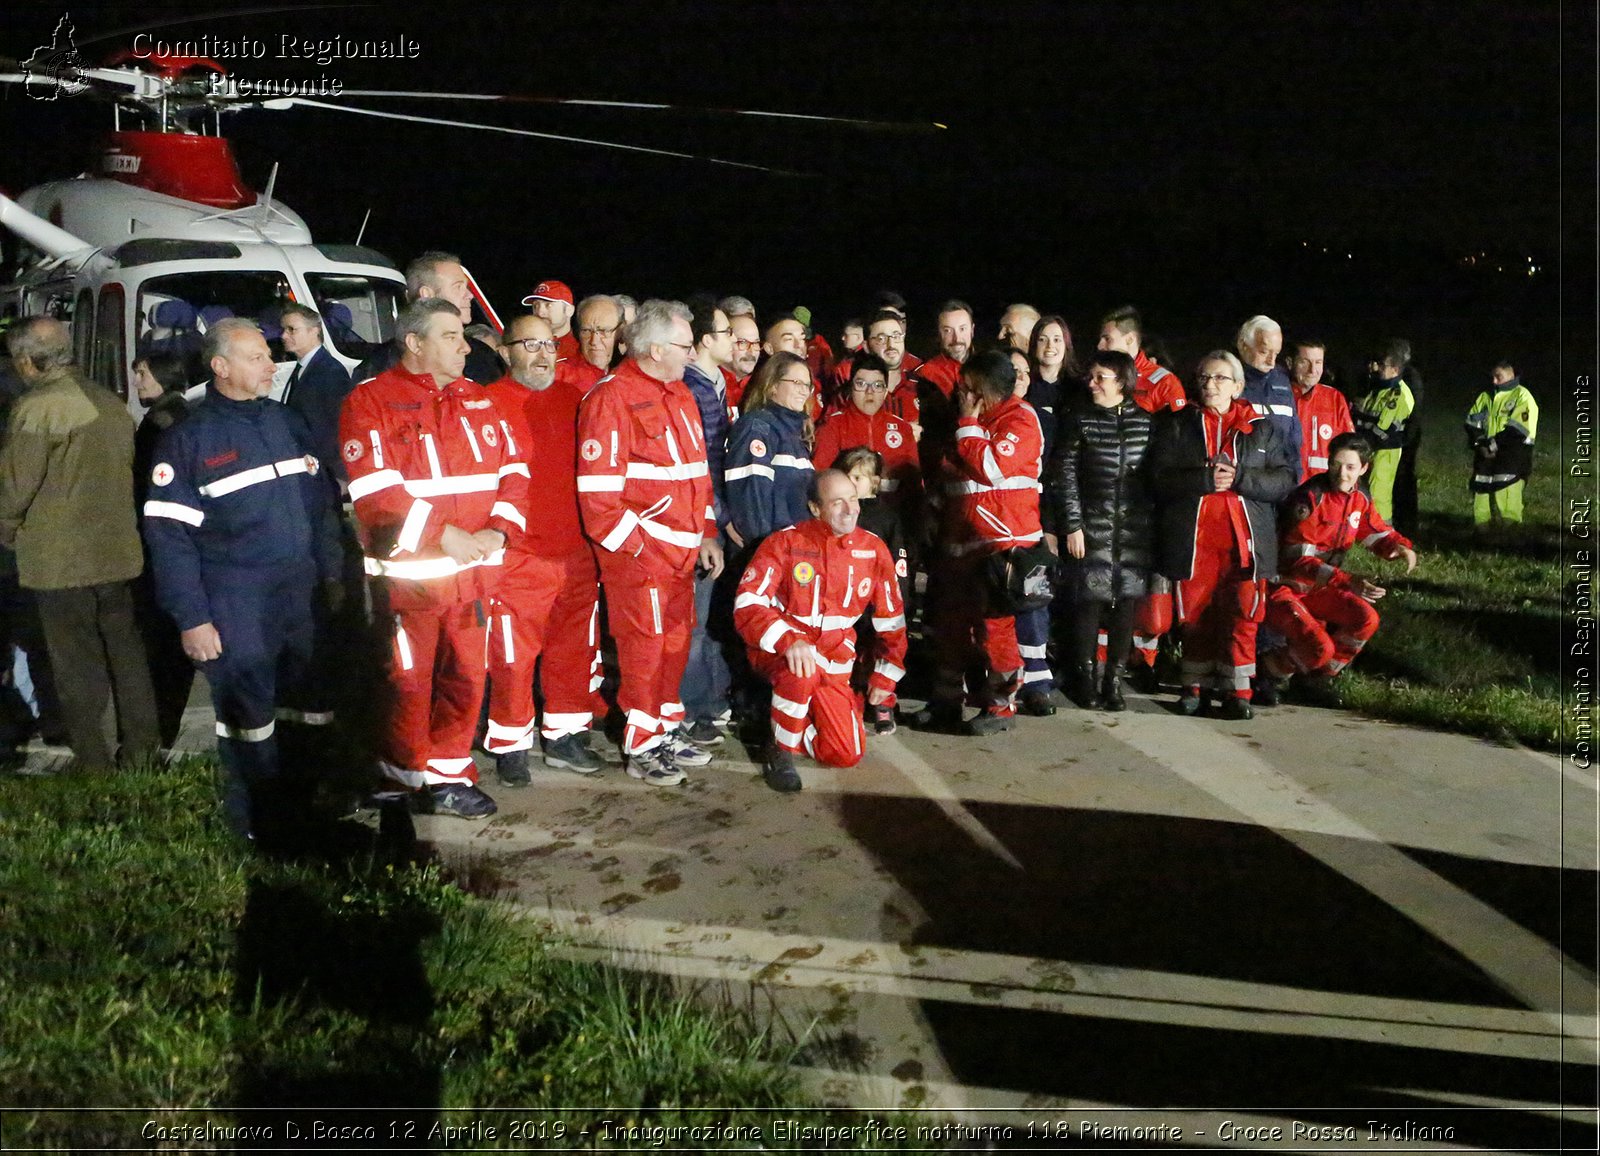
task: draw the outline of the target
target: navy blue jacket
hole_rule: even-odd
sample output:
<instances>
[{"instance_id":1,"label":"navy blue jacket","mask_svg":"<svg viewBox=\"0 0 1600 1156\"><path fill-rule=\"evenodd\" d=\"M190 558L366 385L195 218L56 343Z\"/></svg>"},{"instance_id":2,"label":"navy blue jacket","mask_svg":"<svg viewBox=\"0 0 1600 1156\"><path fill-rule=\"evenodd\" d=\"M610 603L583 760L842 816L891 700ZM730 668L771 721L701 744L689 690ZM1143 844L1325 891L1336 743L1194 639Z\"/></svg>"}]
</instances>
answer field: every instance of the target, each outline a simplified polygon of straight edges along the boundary
<instances>
[{"instance_id":1,"label":"navy blue jacket","mask_svg":"<svg viewBox=\"0 0 1600 1156\"><path fill-rule=\"evenodd\" d=\"M313 455L341 481L348 481L340 449L339 422L342 403L352 387L351 375L341 362L323 347L319 347L300 365L300 375L283 402L303 417L310 431Z\"/></svg>"},{"instance_id":2,"label":"navy blue jacket","mask_svg":"<svg viewBox=\"0 0 1600 1156\"><path fill-rule=\"evenodd\" d=\"M718 388L718 384L705 376L695 365L691 364L685 368L684 381L693 394L699 409L703 427L708 468L713 485L716 520L719 528L725 528L732 519L728 509L724 473L729 427L726 404Z\"/></svg>"},{"instance_id":3,"label":"navy blue jacket","mask_svg":"<svg viewBox=\"0 0 1600 1156\"><path fill-rule=\"evenodd\" d=\"M1266 373L1247 364L1244 367L1245 383L1241 398L1252 405L1257 413L1268 417L1290 449L1293 471L1298 483L1303 432L1297 413L1295 396L1291 379L1285 370L1276 365Z\"/></svg>"},{"instance_id":4,"label":"navy blue jacket","mask_svg":"<svg viewBox=\"0 0 1600 1156\"><path fill-rule=\"evenodd\" d=\"M726 462L727 495L732 520L747 548L752 548L769 534L809 519L807 492L813 472L810 449L802 438L806 414L771 404L741 417L733 426Z\"/></svg>"},{"instance_id":5,"label":"navy blue jacket","mask_svg":"<svg viewBox=\"0 0 1600 1156\"><path fill-rule=\"evenodd\" d=\"M311 451L311 436L302 418L286 406L264 398L245 402L226 399L212 386L188 418L165 432L157 444L142 527L153 567L159 604L184 631L214 620L209 592L220 589L276 588L286 581L339 578L341 562L336 490Z\"/></svg>"}]
</instances>

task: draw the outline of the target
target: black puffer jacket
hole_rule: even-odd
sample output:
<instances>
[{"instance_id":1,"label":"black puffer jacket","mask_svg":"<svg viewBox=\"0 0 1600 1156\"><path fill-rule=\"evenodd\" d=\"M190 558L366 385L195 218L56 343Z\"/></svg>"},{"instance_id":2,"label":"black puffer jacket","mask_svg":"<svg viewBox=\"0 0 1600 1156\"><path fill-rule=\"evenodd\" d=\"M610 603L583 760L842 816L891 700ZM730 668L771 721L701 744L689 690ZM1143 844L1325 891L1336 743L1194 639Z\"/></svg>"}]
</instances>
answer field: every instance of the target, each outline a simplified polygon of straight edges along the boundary
<instances>
[{"instance_id":1,"label":"black puffer jacket","mask_svg":"<svg viewBox=\"0 0 1600 1156\"><path fill-rule=\"evenodd\" d=\"M1158 504L1159 571L1175 581L1192 577L1200 501L1214 491L1201 405L1191 405L1176 411L1162 411L1153 422L1150 456L1153 483ZM1229 438L1228 450L1238 470L1232 489L1242 498L1251 533L1253 578L1270 580L1278 577L1278 540L1275 508L1294 488L1298 462L1275 424L1249 411L1249 403L1235 401L1234 409L1245 408L1229 417L1234 429L1249 423L1248 432Z\"/></svg>"},{"instance_id":2,"label":"black puffer jacket","mask_svg":"<svg viewBox=\"0 0 1600 1156\"><path fill-rule=\"evenodd\" d=\"M1128 399L1114 407L1075 405L1060 422L1055 453L1046 468L1045 528L1061 537L1081 529L1085 536L1085 558L1076 561L1061 550L1067 573L1066 590L1075 601L1111 602L1145 595L1150 571L1154 565L1154 504L1148 460L1152 416Z\"/></svg>"}]
</instances>

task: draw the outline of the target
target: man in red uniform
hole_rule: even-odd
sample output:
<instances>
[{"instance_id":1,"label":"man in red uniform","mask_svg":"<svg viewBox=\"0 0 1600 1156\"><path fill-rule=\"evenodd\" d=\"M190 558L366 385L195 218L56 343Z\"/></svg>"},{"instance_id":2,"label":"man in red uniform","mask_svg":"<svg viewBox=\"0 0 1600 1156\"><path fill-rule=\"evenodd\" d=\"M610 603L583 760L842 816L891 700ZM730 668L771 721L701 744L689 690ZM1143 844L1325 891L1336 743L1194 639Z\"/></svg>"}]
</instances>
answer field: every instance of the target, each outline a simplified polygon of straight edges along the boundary
<instances>
[{"instance_id":1,"label":"man in red uniform","mask_svg":"<svg viewBox=\"0 0 1600 1156\"><path fill-rule=\"evenodd\" d=\"M1132 398L1139 407L1150 413L1182 409L1187 403L1187 395L1178 377L1152 360L1142 349L1142 317L1133 306L1123 306L1113 310L1103 318L1097 347L1100 351L1122 351L1134 359L1137 376ZM1136 612L1132 654L1129 661L1142 690L1152 694L1157 689L1155 671L1161 637L1170 631L1172 624L1172 596L1169 581L1156 573L1152 576L1150 592L1140 599ZM1105 646L1104 634L1099 645Z\"/></svg>"},{"instance_id":2,"label":"man in red uniform","mask_svg":"<svg viewBox=\"0 0 1600 1156\"><path fill-rule=\"evenodd\" d=\"M598 686L598 572L591 546L582 533L576 490L577 416L583 393L559 378L555 338L547 323L532 315L512 319L503 336L502 351L510 370L486 390L510 432L513 457L538 470L540 492L525 509L528 528L512 533L491 605L488 659L490 691L485 749L496 756L498 777L505 786L520 787L530 783L528 766L535 728L534 675L537 666L544 706L542 733L545 764L590 774L603 764L585 743L593 722L593 687Z\"/></svg>"},{"instance_id":3,"label":"man in red uniform","mask_svg":"<svg viewBox=\"0 0 1600 1156\"><path fill-rule=\"evenodd\" d=\"M622 326L622 310L615 298L608 295L593 295L580 302L575 313L575 323L581 354L577 359L556 362L557 380L573 384L585 393L609 372L615 357L618 336Z\"/></svg>"},{"instance_id":4,"label":"man in red uniform","mask_svg":"<svg viewBox=\"0 0 1600 1156\"><path fill-rule=\"evenodd\" d=\"M429 299L410 304L400 316L401 363L354 388L341 409L340 436L368 575L374 580L375 613L394 629L390 681L393 700L381 765L386 776L422 792L434 811L479 819L495 812L494 801L478 788L470 753L484 692L486 605L510 535L524 529L530 471L511 453L507 425L481 387L461 377L468 349L458 309L447 301Z\"/></svg>"},{"instance_id":5,"label":"man in red uniform","mask_svg":"<svg viewBox=\"0 0 1600 1156\"><path fill-rule=\"evenodd\" d=\"M715 577L723 567L699 408L682 377L694 349L690 310L680 302L652 300L641 305L626 334L628 359L586 396L579 411L578 493L585 531L598 548L610 628L616 642L620 672L618 703L627 716L624 743L628 774L651 785L676 785L685 779L680 765L706 765L711 756L678 735L685 709L678 698L694 620L693 577L697 563Z\"/></svg>"},{"instance_id":6,"label":"man in red uniform","mask_svg":"<svg viewBox=\"0 0 1600 1156\"><path fill-rule=\"evenodd\" d=\"M867 332L867 349L882 359L888 370L889 395L886 408L892 415L913 424L916 433L920 436L920 407L914 373L922 362L905 352L905 320L892 310L882 310L869 320Z\"/></svg>"},{"instance_id":7,"label":"man in red uniform","mask_svg":"<svg viewBox=\"0 0 1600 1156\"><path fill-rule=\"evenodd\" d=\"M982 713L965 725L970 734L987 735L1012 727L1023 668L1013 615L991 615L986 605L986 561L992 554L1042 540L1039 510L1043 436L1036 410L1014 394L1015 369L1007 353L988 351L970 358L963 369L957 392L959 415L947 477L945 544L947 554L930 594L940 650L938 682L921 722L940 729L953 729L960 718L963 673L980 665L988 670Z\"/></svg>"},{"instance_id":8,"label":"man in red uniform","mask_svg":"<svg viewBox=\"0 0 1600 1156\"><path fill-rule=\"evenodd\" d=\"M881 454L884 464L880 494L888 504L914 503L922 483L916 441L911 424L885 411L888 371L882 360L872 353L858 354L854 360L850 388L840 405L829 409L817 430L813 461L820 468L831 468L842 451L858 446L867 446Z\"/></svg>"},{"instance_id":9,"label":"man in red uniform","mask_svg":"<svg viewBox=\"0 0 1600 1156\"><path fill-rule=\"evenodd\" d=\"M971 307L963 301L951 299L942 306L938 315L940 353L922 364L915 370L919 419L921 425L920 450L924 471L929 473L938 466L948 454L954 434L957 414L954 396L961 369L971 352L974 333L974 320Z\"/></svg>"},{"instance_id":10,"label":"man in red uniform","mask_svg":"<svg viewBox=\"0 0 1600 1156\"><path fill-rule=\"evenodd\" d=\"M1301 477L1310 479L1330 468L1329 445L1339 435L1354 432L1354 424L1347 401L1337 389L1321 383L1325 357L1325 344L1318 340L1307 339L1297 342L1291 366L1291 379L1295 393L1295 404L1303 434L1301 446Z\"/></svg>"},{"instance_id":11,"label":"man in red uniform","mask_svg":"<svg viewBox=\"0 0 1600 1156\"><path fill-rule=\"evenodd\" d=\"M870 606L878 654L868 685L868 704L888 703L903 672L907 626L893 562L882 540L857 526L859 507L854 484L840 471L825 468L813 476L808 504L814 518L766 537L740 580L735 603L735 626L748 647L752 667L772 685L772 743L766 755L762 776L770 787L781 792L800 791L802 784L793 757L803 752L824 765L850 767L861 761L865 740L861 704L849 681L855 664L855 624Z\"/></svg>"},{"instance_id":12,"label":"man in red uniform","mask_svg":"<svg viewBox=\"0 0 1600 1156\"><path fill-rule=\"evenodd\" d=\"M531 294L522 299L522 304L531 308L534 315L547 322L558 340L558 360L577 360L582 354L578 339L572 332L571 324L575 311L573 291L562 281L545 280L539 283Z\"/></svg>"},{"instance_id":13,"label":"man in red uniform","mask_svg":"<svg viewBox=\"0 0 1600 1156\"><path fill-rule=\"evenodd\" d=\"M1270 678L1281 679L1295 673L1329 679L1347 667L1377 630L1380 619L1373 605L1387 590L1340 568L1345 553L1358 542L1383 559L1404 559L1407 574L1416 569L1417 557L1411 542L1385 523L1358 482L1371 466L1371 446L1359 434L1345 433L1330 443L1330 468L1302 485L1286 503L1281 539L1282 581L1270 593L1265 620L1266 631L1283 638L1283 644L1263 651L1260 660Z\"/></svg>"},{"instance_id":14,"label":"man in red uniform","mask_svg":"<svg viewBox=\"0 0 1600 1156\"><path fill-rule=\"evenodd\" d=\"M1133 399L1140 407L1153 414L1164 409L1181 410L1187 403L1187 395L1177 376L1156 363L1142 350L1142 318L1133 306L1123 306L1108 313L1103 319L1097 347L1103 351L1117 350L1126 353L1134 359L1137 377Z\"/></svg>"}]
</instances>

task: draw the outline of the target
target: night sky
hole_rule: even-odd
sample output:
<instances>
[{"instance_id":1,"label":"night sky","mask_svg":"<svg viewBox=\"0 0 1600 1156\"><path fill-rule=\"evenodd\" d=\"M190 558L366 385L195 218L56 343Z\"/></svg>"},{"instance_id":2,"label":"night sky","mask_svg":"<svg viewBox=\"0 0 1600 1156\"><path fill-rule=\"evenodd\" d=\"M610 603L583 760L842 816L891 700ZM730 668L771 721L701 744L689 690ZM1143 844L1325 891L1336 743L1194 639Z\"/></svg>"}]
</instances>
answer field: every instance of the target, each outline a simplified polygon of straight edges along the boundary
<instances>
[{"instance_id":1,"label":"night sky","mask_svg":"<svg viewBox=\"0 0 1600 1156\"><path fill-rule=\"evenodd\" d=\"M701 288L745 292L767 311L808 303L829 333L877 287L896 287L912 301L912 346L932 341L932 310L949 294L972 300L984 331L1012 298L1064 312L1082 337L1105 309L1130 299L1184 357L1204 351L1256 311L1329 337L1348 361L1391 332L1413 337L1421 360L1478 376L1490 345L1554 365L1560 255L1592 261L1593 182L1561 216L1561 167L1593 154L1593 6L1528 3L990 3L657 3L462 5L467 21L441 23L438 6L251 7L247 16L201 5L155 19L144 4L71 4L84 56L98 62L143 29L164 40L254 37L270 46L267 60L223 60L241 76L338 80L357 87L651 100L950 125L947 131L889 133L728 117L364 100L362 105L703 152L806 173L785 177L570 145L371 120L317 110L243 112L227 122L247 178L259 188L280 161L278 196L307 217L319 239L349 240L371 206L367 241L401 261L427 246L458 250L504 312L544 276L562 277L578 290L684 295ZM8 191L83 168L85 147L109 116L83 98L49 107L11 92L0 107L7 133L0 182ZM419 59L316 63L276 56L283 36L416 40ZM8 13L3 50L20 58L48 36L60 13L41 5ZM1518 275L1461 269L1458 258L1480 251Z\"/></svg>"}]
</instances>

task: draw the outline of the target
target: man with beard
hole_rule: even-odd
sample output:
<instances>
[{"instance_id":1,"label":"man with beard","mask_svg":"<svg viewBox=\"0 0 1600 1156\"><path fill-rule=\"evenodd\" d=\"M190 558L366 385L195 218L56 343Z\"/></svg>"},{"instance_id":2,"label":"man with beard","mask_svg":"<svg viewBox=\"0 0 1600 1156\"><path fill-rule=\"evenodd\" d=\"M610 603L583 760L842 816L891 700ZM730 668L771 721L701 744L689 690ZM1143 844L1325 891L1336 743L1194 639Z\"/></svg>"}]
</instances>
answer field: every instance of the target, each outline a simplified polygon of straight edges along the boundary
<instances>
[{"instance_id":1,"label":"man with beard","mask_svg":"<svg viewBox=\"0 0 1600 1156\"><path fill-rule=\"evenodd\" d=\"M501 341L508 374L486 390L505 425L513 457L539 472L540 498L525 507L526 529L512 532L489 610L489 713L484 748L496 757L499 781L508 788L530 783L528 765L535 723L534 679L536 666L543 702L544 763L588 775L603 765L586 743L593 724L593 691L598 687L598 572L592 548L583 534L577 499L577 413L584 393L557 373L557 344L548 323L531 314L512 320Z\"/></svg>"}]
</instances>

